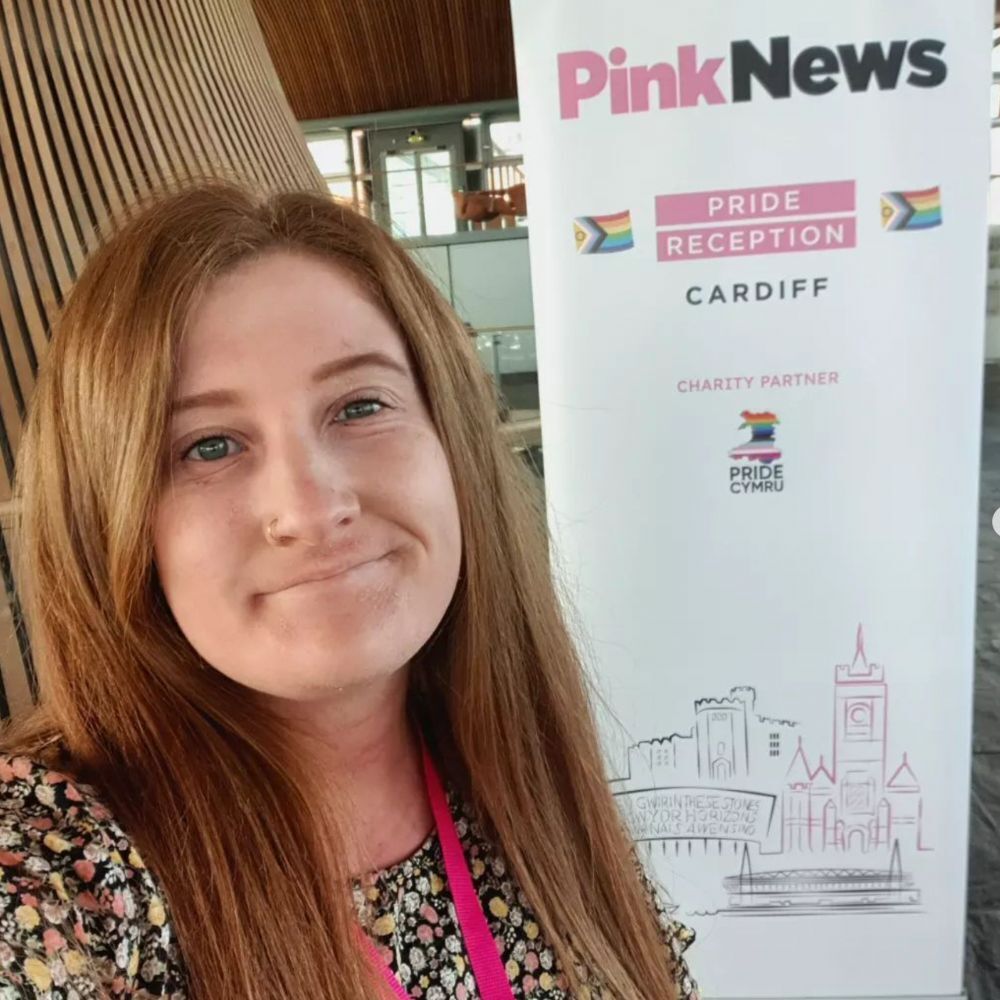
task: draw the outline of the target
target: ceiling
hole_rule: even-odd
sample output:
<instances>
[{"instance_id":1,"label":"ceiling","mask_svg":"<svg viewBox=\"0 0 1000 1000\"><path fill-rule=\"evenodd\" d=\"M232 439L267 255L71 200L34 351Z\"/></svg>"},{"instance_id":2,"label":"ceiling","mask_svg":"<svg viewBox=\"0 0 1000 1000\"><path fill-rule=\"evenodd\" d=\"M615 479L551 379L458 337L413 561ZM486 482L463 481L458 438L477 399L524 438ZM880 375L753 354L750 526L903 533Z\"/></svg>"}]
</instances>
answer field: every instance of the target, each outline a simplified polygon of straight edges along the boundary
<instances>
[{"instance_id":1,"label":"ceiling","mask_svg":"<svg viewBox=\"0 0 1000 1000\"><path fill-rule=\"evenodd\" d=\"M373 112L509 99L517 96L509 0L296 0L251 0L279 77L296 119L303 120L348 116Z\"/></svg>"},{"instance_id":2,"label":"ceiling","mask_svg":"<svg viewBox=\"0 0 1000 1000\"><path fill-rule=\"evenodd\" d=\"M509 0L296 0L251 0L273 61L296 119L301 120L341 117L377 112L516 98L514 52ZM1000 25L1000 4L997 0L997 21Z\"/></svg>"}]
</instances>

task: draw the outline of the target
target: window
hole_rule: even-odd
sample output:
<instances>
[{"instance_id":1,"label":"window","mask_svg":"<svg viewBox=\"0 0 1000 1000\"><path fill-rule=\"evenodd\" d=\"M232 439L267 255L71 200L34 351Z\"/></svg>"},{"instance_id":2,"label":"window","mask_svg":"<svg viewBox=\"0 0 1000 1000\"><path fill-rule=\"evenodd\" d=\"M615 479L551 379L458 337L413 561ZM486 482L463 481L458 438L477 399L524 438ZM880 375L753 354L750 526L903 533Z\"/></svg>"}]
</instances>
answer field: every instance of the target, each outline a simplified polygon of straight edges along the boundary
<instances>
[{"instance_id":1,"label":"window","mask_svg":"<svg viewBox=\"0 0 1000 1000\"><path fill-rule=\"evenodd\" d=\"M493 150L494 159L503 157L510 158L523 156L523 143L521 122L517 120L507 120L503 121L493 121L490 125L490 140Z\"/></svg>"},{"instance_id":2,"label":"window","mask_svg":"<svg viewBox=\"0 0 1000 1000\"><path fill-rule=\"evenodd\" d=\"M850 772L846 775L842 786L843 806L848 813L871 813L874 809L875 783L873 779L867 776L862 772Z\"/></svg>"},{"instance_id":3,"label":"window","mask_svg":"<svg viewBox=\"0 0 1000 1000\"><path fill-rule=\"evenodd\" d=\"M497 102L496 106L469 115L463 107L432 109L414 114L411 122L395 114L391 123L376 115L305 123L305 137L311 155L331 194L350 202L400 239L421 240L480 230L525 227L528 219L521 212L523 189L508 193L524 183L522 127L513 102Z\"/></svg>"},{"instance_id":4,"label":"window","mask_svg":"<svg viewBox=\"0 0 1000 1000\"><path fill-rule=\"evenodd\" d=\"M870 699L852 699L847 701L844 707L844 721L843 736L845 740L853 740L866 741L874 738L874 701Z\"/></svg>"},{"instance_id":5,"label":"window","mask_svg":"<svg viewBox=\"0 0 1000 1000\"><path fill-rule=\"evenodd\" d=\"M335 196L355 203L354 184L349 138L346 132L341 130L336 130L321 137L307 140L307 145L317 167L331 193Z\"/></svg>"},{"instance_id":6,"label":"window","mask_svg":"<svg viewBox=\"0 0 1000 1000\"><path fill-rule=\"evenodd\" d=\"M490 190L504 190L525 182L523 163L523 138L521 122L516 119L490 120L488 127L488 137L483 150L487 153L486 188ZM517 224L523 224L523 218L518 216Z\"/></svg>"},{"instance_id":7,"label":"window","mask_svg":"<svg viewBox=\"0 0 1000 1000\"><path fill-rule=\"evenodd\" d=\"M393 234L401 238L412 238L452 234L457 229L452 189L452 157L449 149L394 150L385 154L385 165L389 212Z\"/></svg>"}]
</instances>

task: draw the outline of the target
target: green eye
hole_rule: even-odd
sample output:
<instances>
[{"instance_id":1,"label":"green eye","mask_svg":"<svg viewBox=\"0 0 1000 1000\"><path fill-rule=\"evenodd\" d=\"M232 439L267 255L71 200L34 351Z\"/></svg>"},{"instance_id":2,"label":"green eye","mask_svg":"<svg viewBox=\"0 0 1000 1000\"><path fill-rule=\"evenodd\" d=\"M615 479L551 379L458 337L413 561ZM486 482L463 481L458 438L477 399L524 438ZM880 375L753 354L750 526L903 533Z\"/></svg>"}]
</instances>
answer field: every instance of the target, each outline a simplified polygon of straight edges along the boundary
<instances>
[{"instance_id":1,"label":"green eye","mask_svg":"<svg viewBox=\"0 0 1000 1000\"><path fill-rule=\"evenodd\" d=\"M234 440L227 436L217 435L200 439L190 446L182 457L197 455L193 460L199 462L210 462L227 457L227 443Z\"/></svg>"},{"instance_id":2,"label":"green eye","mask_svg":"<svg viewBox=\"0 0 1000 1000\"><path fill-rule=\"evenodd\" d=\"M181 460L187 460L203 463L212 463L230 456L227 442L238 444L231 436L218 434L201 438L186 448L180 456ZM380 399L364 397L353 401L345 405L334 419L334 423L356 422L377 415L389 406Z\"/></svg>"},{"instance_id":3,"label":"green eye","mask_svg":"<svg viewBox=\"0 0 1000 1000\"><path fill-rule=\"evenodd\" d=\"M375 415L383 409L384 405L380 400L374 399L360 399L347 404L341 411L344 421L350 422L356 419L367 417Z\"/></svg>"}]
</instances>

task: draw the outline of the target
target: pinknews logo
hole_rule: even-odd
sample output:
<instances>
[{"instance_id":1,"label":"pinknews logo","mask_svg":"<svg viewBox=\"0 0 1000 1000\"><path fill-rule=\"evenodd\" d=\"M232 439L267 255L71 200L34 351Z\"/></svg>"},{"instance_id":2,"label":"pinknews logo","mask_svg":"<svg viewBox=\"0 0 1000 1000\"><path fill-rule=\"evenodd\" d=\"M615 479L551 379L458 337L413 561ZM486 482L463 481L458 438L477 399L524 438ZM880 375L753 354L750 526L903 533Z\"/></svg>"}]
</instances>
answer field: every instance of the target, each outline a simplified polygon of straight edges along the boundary
<instances>
[{"instance_id":1,"label":"pinknews logo","mask_svg":"<svg viewBox=\"0 0 1000 1000\"><path fill-rule=\"evenodd\" d=\"M700 103L719 104L747 102L755 97L754 85L774 99L791 97L793 88L808 97L827 94L845 82L851 92L866 92L873 83L881 90L894 90L902 83L919 88L938 87L947 77L947 64L940 58L946 43L936 39L866 43L862 45L808 46L793 57L790 37L771 37L768 56L748 40L732 41L730 48L730 85L727 93L717 79L727 59L719 56L700 60L696 45L679 45L674 63L663 61L648 65L628 65L628 52L620 46L611 49L606 60L600 52L584 50L561 53L557 55L561 119L579 119L582 105L607 93L605 109L616 115L694 106ZM904 62L911 70L903 77Z\"/></svg>"}]
</instances>

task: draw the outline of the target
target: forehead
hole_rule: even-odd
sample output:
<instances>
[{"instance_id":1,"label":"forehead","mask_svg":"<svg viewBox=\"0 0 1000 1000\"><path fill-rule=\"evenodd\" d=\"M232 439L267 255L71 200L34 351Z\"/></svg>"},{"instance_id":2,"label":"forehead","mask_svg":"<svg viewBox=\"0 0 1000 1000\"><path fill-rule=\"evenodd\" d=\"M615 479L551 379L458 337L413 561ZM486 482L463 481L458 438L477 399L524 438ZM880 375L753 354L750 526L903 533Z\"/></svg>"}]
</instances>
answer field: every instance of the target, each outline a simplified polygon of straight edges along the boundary
<instances>
[{"instance_id":1,"label":"forehead","mask_svg":"<svg viewBox=\"0 0 1000 1000\"><path fill-rule=\"evenodd\" d=\"M312 365L343 355L378 350L406 363L407 352L402 336L387 314L377 305L351 271L333 261L287 250L272 250L257 258L244 262L212 282L192 309L180 348L180 369L182 378L207 365L214 369L227 369L256 362L258 366L286 368L300 363Z\"/></svg>"}]
</instances>

